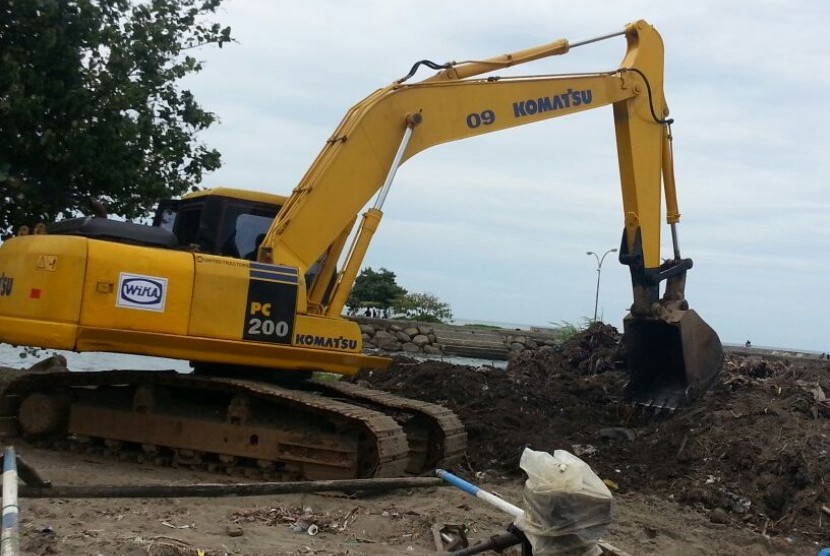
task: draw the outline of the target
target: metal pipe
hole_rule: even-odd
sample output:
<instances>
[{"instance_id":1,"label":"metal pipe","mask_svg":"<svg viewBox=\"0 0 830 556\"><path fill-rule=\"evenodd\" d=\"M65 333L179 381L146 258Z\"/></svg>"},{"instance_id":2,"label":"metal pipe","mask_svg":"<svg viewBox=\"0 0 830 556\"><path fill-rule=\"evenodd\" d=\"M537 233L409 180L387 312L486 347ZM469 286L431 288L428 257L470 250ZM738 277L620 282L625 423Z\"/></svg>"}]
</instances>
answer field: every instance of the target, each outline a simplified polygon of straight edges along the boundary
<instances>
[{"instance_id":1,"label":"metal pipe","mask_svg":"<svg viewBox=\"0 0 830 556\"><path fill-rule=\"evenodd\" d=\"M597 278L595 300L595 306L593 322L597 321L598 302L599 286L600 284L601 268L604 258L610 253L618 251L615 247L605 252L601 259L595 252L591 251L586 252L586 255L593 255L597 260L598 265L597 268Z\"/></svg>"},{"instance_id":2,"label":"metal pipe","mask_svg":"<svg viewBox=\"0 0 830 556\"><path fill-rule=\"evenodd\" d=\"M18 494L18 481L15 449L11 446L6 446L3 457L2 503L2 528L0 532L0 556L19 556L19 517Z\"/></svg>"},{"instance_id":3,"label":"metal pipe","mask_svg":"<svg viewBox=\"0 0 830 556\"><path fill-rule=\"evenodd\" d=\"M383 478L251 483L172 485L136 485L128 486L106 485L56 485L41 487L21 486L21 497L30 498L160 498L185 497L254 496L295 493L337 491L382 491L403 488L432 487L439 486L443 483L438 479L430 477L404 477L400 478Z\"/></svg>"},{"instance_id":4,"label":"metal pipe","mask_svg":"<svg viewBox=\"0 0 830 556\"><path fill-rule=\"evenodd\" d=\"M385 181L377 197L373 208L381 211L387 195L401 162L404 153L411 138L414 127L420 123L422 119L421 114L417 113L407 116L406 121L406 128L401 142L395 155L389 170Z\"/></svg>"},{"instance_id":5,"label":"metal pipe","mask_svg":"<svg viewBox=\"0 0 830 556\"><path fill-rule=\"evenodd\" d=\"M625 30L621 31L596 37L583 40L577 42L569 43L569 46L571 49L576 47L585 45L615 37L622 36L626 34Z\"/></svg>"},{"instance_id":6,"label":"metal pipe","mask_svg":"<svg viewBox=\"0 0 830 556\"><path fill-rule=\"evenodd\" d=\"M680 260L680 256L678 236L676 228L676 223L671 223L670 228L674 257L675 260Z\"/></svg>"}]
</instances>

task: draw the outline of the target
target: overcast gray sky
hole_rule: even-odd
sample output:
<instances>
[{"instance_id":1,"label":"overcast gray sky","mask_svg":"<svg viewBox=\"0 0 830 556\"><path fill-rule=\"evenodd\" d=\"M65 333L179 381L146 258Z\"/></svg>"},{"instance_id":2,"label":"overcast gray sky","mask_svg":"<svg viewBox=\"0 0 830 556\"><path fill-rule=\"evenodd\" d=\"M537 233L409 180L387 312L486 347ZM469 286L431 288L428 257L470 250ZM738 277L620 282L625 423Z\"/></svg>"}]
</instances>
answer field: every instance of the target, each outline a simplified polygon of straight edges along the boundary
<instances>
[{"instance_id":1,"label":"overcast gray sky","mask_svg":"<svg viewBox=\"0 0 830 556\"><path fill-rule=\"evenodd\" d=\"M563 2L558 0L488 1L322 1L226 0L217 20L232 27L239 44L197 53L207 63L202 73L186 82L199 101L222 119L201 138L223 153L224 167L204 179L203 186L223 185L289 194L350 106L375 90L404 75L416 60L448 61L485 58L564 38L572 42L621 30L626 23L645 18L662 34L666 49L666 96L673 118L675 165L681 220L679 230L681 254L694 260L685 291L691 306L728 342L830 351L828 279L830 107L830 1L812 0ZM593 316L597 263L585 253L619 247L623 220L611 108L606 108L428 149L401 167L383 210L385 215L363 265L394 270L401 285L413 292L430 292L451 305L456 318L523 324L580 323ZM616 69L625 51L624 38L617 38L523 67L531 74ZM601 318L619 329L632 297L628 270L611 253L602 266L599 305ZM663 229L664 258L672 256L668 228Z\"/></svg>"}]
</instances>

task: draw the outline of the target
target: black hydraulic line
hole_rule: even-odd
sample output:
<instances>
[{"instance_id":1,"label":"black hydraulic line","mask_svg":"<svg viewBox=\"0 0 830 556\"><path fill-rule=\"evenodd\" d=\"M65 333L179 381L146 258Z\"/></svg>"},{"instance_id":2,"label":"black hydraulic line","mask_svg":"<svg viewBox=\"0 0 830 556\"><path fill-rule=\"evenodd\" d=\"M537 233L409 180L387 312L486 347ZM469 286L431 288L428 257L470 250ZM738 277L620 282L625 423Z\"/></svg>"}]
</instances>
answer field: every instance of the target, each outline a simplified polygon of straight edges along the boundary
<instances>
[{"instance_id":1,"label":"black hydraulic line","mask_svg":"<svg viewBox=\"0 0 830 556\"><path fill-rule=\"evenodd\" d=\"M631 71L637 73L643 78L646 85L649 102L649 106L652 116L656 123L671 125L675 120L671 118L662 119L657 116L654 109L652 90L648 79L642 71L636 68L621 68L620 71Z\"/></svg>"},{"instance_id":2,"label":"black hydraulic line","mask_svg":"<svg viewBox=\"0 0 830 556\"><path fill-rule=\"evenodd\" d=\"M412 77L417 71L420 65L424 65L434 70L446 69L452 67L453 63L438 64L429 60L422 60L415 63L412 67L408 74L394 82L400 84Z\"/></svg>"},{"instance_id":3,"label":"black hydraulic line","mask_svg":"<svg viewBox=\"0 0 830 556\"><path fill-rule=\"evenodd\" d=\"M507 548L518 545L522 545L522 556L532 556L532 547L523 532L512 524L507 527L507 533L490 537L487 541L453 552L447 554L450 556L468 556L482 553L489 550L500 552Z\"/></svg>"}]
</instances>

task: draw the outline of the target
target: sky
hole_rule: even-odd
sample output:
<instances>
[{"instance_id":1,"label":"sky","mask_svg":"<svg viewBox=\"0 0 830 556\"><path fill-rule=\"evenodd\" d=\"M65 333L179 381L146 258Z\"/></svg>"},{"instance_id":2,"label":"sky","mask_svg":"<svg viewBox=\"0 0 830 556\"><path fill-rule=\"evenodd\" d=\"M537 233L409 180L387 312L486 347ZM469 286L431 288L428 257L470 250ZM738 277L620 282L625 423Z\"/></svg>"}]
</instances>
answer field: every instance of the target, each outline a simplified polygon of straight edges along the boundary
<instances>
[{"instance_id":1,"label":"sky","mask_svg":"<svg viewBox=\"0 0 830 556\"><path fill-rule=\"evenodd\" d=\"M405 75L416 60L429 59L438 62L487 58L565 38L572 42L620 31L629 22L645 19L661 33L666 48L665 93L671 114L680 222L677 228L681 255L695 261L686 281L686 298L693 309L716 330L723 342L830 352L829 316L830 166L830 43L827 39L830 4L824 0L755 0L676 2L636 0L568 2L556 0L488 1L414 0L338 1L226 0L214 19L231 27L238 43L195 53L205 64L203 71L184 82L199 102L221 119L199 138L222 153L224 167L204 178L202 186L227 186L289 194L349 108L373 91ZM440 146L422 152L401 166L384 206L384 216L362 266L393 270L399 284L411 292L430 293L449 304L456 319L529 325L585 324L593 317L598 274L596 257L620 245L623 217L611 107L603 108ZM618 37L521 67L534 74L616 70L625 52L625 38ZM633 297L628 269L610 252L601 268L597 307L600 319L620 329ZM670 234L664 224L662 257L671 258ZM422 69L413 80L428 77L432 71Z\"/></svg>"}]
</instances>

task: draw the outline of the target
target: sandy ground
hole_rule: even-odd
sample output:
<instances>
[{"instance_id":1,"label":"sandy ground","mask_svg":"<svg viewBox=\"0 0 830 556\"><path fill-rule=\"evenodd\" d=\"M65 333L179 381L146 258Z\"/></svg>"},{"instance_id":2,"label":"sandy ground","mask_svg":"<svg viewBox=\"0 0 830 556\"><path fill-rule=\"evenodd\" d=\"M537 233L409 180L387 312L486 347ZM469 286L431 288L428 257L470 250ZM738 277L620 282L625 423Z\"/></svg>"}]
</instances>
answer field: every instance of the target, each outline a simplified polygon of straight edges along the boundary
<instances>
[{"instance_id":1,"label":"sandy ground","mask_svg":"<svg viewBox=\"0 0 830 556\"><path fill-rule=\"evenodd\" d=\"M450 486L400 490L356 497L338 493L216 498L128 499L21 499L21 546L23 555L261 555L421 555L437 553L431 529L436 526L465 524L472 543L503 533L511 520L505 514ZM614 520L604 539L632 555L815 555L816 544L765 536L714 523L705 515L661 497L630 493L614 498ZM44 477L57 485L108 484L180 484L238 481L201 472L106 460L99 457L34 448L17 441L17 452ZM479 485L520 505L523 481L484 476ZM319 532L312 536L295 524L300 521L318 524Z\"/></svg>"}]
</instances>

